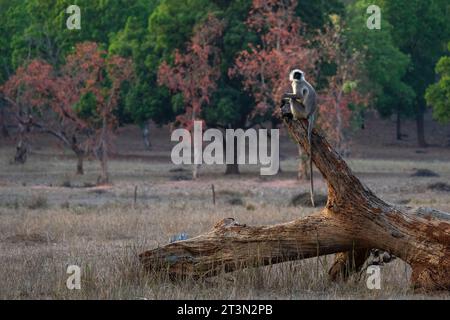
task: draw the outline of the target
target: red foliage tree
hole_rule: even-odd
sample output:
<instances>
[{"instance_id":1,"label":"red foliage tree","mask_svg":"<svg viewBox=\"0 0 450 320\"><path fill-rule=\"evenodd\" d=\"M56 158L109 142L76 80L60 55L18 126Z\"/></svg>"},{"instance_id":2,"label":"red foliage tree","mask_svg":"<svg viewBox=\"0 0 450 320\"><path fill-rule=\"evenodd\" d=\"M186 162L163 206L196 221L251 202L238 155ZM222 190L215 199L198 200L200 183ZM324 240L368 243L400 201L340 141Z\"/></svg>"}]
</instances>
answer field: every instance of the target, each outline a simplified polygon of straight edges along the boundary
<instances>
[{"instance_id":1,"label":"red foliage tree","mask_svg":"<svg viewBox=\"0 0 450 320\"><path fill-rule=\"evenodd\" d=\"M255 45L249 44L249 49L239 53L235 61L235 66L229 70L230 77L240 76L245 90L252 94L256 102L253 115L270 115L274 117L279 117L279 109L274 107L280 102L282 94L287 91L288 80L287 76L292 68L300 68L309 76L308 79L313 85L316 75L315 67L319 59L318 51L313 49L310 41L304 37L305 28L300 19L295 14L298 3L297 0L276 1L272 0L254 0L246 23L249 28L260 34L261 44ZM299 177L306 177L306 169L305 160L299 145L299 154L303 161L299 165Z\"/></svg>"},{"instance_id":2,"label":"red foliage tree","mask_svg":"<svg viewBox=\"0 0 450 320\"><path fill-rule=\"evenodd\" d=\"M27 158L29 140L28 133L34 128L39 129L56 137L75 151L78 147L78 144L72 144L72 139L76 139L76 130L71 130L77 127L76 123L68 119L77 118L72 114L71 110L66 108L66 104L57 97L58 93L70 93L68 83L57 78L52 66L45 62L40 60L33 60L29 64L19 67L16 71L1 88L2 93L11 106L10 109L14 119L19 128L19 138L18 140L15 161L23 164ZM82 171L82 167L78 167L78 172Z\"/></svg>"},{"instance_id":3,"label":"red foliage tree","mask_svg":"<svg viewBox=\"0 0 450 320\"><path fill-rule=\"evenodd\" d=\"M207 19L196 27L193 35L190 41L187 45L186 52L182 53L177 49L174 54L174 62L172 67L165 61L160 66L158 72L158 84L167 86L173 93L177 92L182 94L185 106L184 113L177 117L177 122L192 131L194 121L201 119L201 114L202 106L209 103L211 94L217 89L217 81L220 76L220 50L216 44L222 34L224 27L224 23L211 14ZM194 165L193 170L193 179L197 178L198 165Z\"/></svg>"},{"instance_id":4,"label":"red foliage tree","mask_svg":"<svg viewBox=\"0 0 450 320\"><path fill-rule=\"evenodd\" d=\"M348 150L348 133L351 126L352 112L349 105L367 105L369 100L369 95L361 91L357 80L362 78L360 65L362 64L363 53L353 50L349 50L345 43L346 39L342 32L343 26L339 16L332 16L331 20L332 24L326 27L325 31L318 37L321 53L324 58L336 64L337 69L335 74L328 78L328 86L320 92L318 101L319 107L319 113L326 116L319 117L318 124L326 131L329 138L334 144L337 151L344 155Z\"/></svg>"},{"instance_id":5,"label":"red foliage tree","mask_svg":"<svg viewBox=\"0 0 450 320\"><path fill-rule=\"evenodd\" d=\"M98 179L98 184L105 184L109 182L108 166L108 147L111 143L112 132L117 123L114 111L117 106L121 84L126 80L132 79L133 73L131 60L120 57L115 55L108 57L106 51L100 49L96 43L90 42L86 42L77 45L75 52L67 57L65 66L63 68L63 73L69 84L71 85L73 94L78 98L78 102L87 97L94 97L87 103L82 102L78 104L78 117L81 121L81 126L87 127L94 133L90 142L90 146L95 152L101 163L101 174ZM88 112L88 115L82 114L82 111ZM68 100L69 104L72 99L69 96Z\"/></svg>"},{"instance_id":6,"label":"red foliage tree","mask_svg":"<svg viewBox=\"0 0 450 320\"><path fill-rule=\"evenodd\" d=\"M15 74L0 88L5 98L9 102L13 114L20 129L20 136L16 160L23 162L26 158L26 150L29 132L34 128L58 138L63 144L72 149L78 158L77 173L83 174L83 158L87 153L96 150L102 165L102 174L99 179L100 184L108 182L107 163L107 145L110 134L116 123L115 117L113 112L117 105L120 86L123 81L132 77L131 61L117 56L107 57L106 52L99 49L96 43L85 42L77 45L74 53L68 56L65 64L58 74L49 63L38 60L34 60L24 66L18 68ZM84 102L88 94L93 97L90 104Z\"/></svg>"},{"instance_id":7,"label":"red foliage tree","mask_svg":"<svg viewBox=\"0 0 450 320\"><path fill-rule=\"evenodd\" d=\"M244 88L254 96L256 102L255 113L261 114L277 110L273 107L278 104L282 95L286 89L287 80L286 76L292 68L297 67L309 74L314 74L314 66L318 59L317 51L310 47L310 42L303 36L304 26L295 13L297 5L297 0L282 1L268 0L254 0L246 23L249 28L261 35L261 44L255 45L249 44L249 49L239 53L235 61L235 66L229 70L230 76L242 76Z\"/></svg>"}]
</instances>

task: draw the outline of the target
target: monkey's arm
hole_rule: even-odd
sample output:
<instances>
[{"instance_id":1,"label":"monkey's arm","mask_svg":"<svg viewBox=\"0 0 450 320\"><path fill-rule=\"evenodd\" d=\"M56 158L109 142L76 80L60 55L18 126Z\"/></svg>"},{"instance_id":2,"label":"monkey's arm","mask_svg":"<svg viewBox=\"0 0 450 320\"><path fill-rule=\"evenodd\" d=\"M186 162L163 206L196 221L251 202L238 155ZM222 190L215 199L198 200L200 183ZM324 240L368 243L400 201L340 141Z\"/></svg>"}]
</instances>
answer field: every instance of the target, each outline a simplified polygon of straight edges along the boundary
<instances>
[{"instance_id":1,"label":"monkey's arm","mask_svg":"<svg viewBox=\"0 0 450 320\"><path fill-rule=\"evenodd\" d=\"M282 97L282 100L286 99L290 99L303 100L304 96L300 93L302 92L299 92L295 93L284 93Z\"/></svg>"}]
</instances>

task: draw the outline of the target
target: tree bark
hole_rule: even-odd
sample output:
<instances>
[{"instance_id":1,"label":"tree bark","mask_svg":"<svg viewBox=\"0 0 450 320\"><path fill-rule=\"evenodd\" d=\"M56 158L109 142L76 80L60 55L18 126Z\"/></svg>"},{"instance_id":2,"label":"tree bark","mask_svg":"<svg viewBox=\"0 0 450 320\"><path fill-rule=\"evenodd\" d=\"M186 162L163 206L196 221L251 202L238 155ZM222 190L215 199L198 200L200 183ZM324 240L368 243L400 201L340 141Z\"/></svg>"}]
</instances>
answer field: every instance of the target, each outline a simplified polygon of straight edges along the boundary
<instances>
[{"instance_id":1,"label":"tree bark","mask_svg":"<svg viewBox=\"0 0 450 320\"><path fill-rule=\"evenodd\" d=\"M107 137L107 122L105 116L103 119L102 130L100 134L100 138L98 152L101 168L101 173L97 180L97 184L100 185L108 184L109 182L108 163L108 152L107 148L108 144Z\"/></svg>"},{"instance_id":2,"label":"tree bark","mask_svg":"<svg viewBox=\"0 0 450 320\"><path fill-rule=\"evenodd\" d=\"M140 258L145 267L152 270L166 270L172 276L188 276L199 277L210 276L245 268L344 252L363 252L375 248L386 251L409 263L412 269L411 281L415 287L434 290L439 289L450 290L450 225L449 214L431 209L416 210L414 215L411 209L392 205L387 203L376 196L356 178L345 162L320 133L314 130L312 135L313 161L327 182L328 186L328 200L325 208L309 216L291 222L269 226L252 227L240 224L230 218L221 221L209 232L188 240L176 242L165 246L141 253ZM307 135L307 121L284 120L291 135L305 150L309 150Z\"/></svg>"},{"instance_id":3,"label":"tree bark","mask_svg":"<svg viewBox=\"0 0 450 320\"><path fill-rule=\"evenodd\" d=\"M236 163L232 164L227 164L226 166L226 170L225 175L238 175L240 174L239 165Z\"/></svg>"},{"instance_id":4,"label":"tree bark","mask_svg":"<svg viewBox=\"0 0 450 320\"><path fill-rule=\"evenodd\" d=\"M16 146L16 151L14 159L14 162L17 164L23 164L26 162L28 153L28 142L26 138L20 138L20 139Z\"/></svg>"},{"instance_id":5,"label":"tree bark","mask_svg":"<svg viewBox=\"0 0 450 320\"><path fill-rule=\"evenodd\" d=\"M104 185L109 183L109 177L108 168L107 155L106 144L102 142L99 152L101 169L101 173L97 180L97 184L100 185Z\"/></svg>"},{"instance_id":6,"label":"tree bark","mask_svg":"<svg viewBox=\"0 0 450 320\"><path fill-rule=\"evenodd\" d=\"M5 107L0 106L0 119L1 133L4 139L5 138L9 138L10 136L9 131L7 127L7 124L5 112Z\"/></svg>"},{"instance_id":7,"label":"tree bark","mask_svg":"<svg viewBox=\"0 0 450 320\"><path fill-rule=\"evenodd\" d=\"M4 122L1 126L1 130L3 138L9 138L10 136L9 130L8 129L5 123Z\"/></svg>"},{"instance_id":8,"label":"tree bark","mask_svg":"<svg viewBox=\"0 0 450 320\"><path fill-rule=\"evenodd\" d=\"M19 140L16 146L16 154L15 152L14 162L19 164L23 164L26 162L28 154L29 148L29 140L28 135L31 129L32 122L32 118L30 117L29 119L22 124L23 123L18 123L19 133Z\"/></svg>"},{"instance_id":9,"label":"tree bark","mask_svg":"<svg viewBox=\"0 0 450 320\"><path fill-rule=\"evenodd\" d=\"M150 135L150 126L148 121L146 122L145 122L142 128L142 135L144 144L146 148L147 149L151 149L152 145L151 146Z\"/></svg>"},{"instance_id":10,"label":"tree bark","mask_svg":"<svg viewBox=\"0 0 450 320\"><path fill-rule=\"evenodd\" d=\"M401 127L401 118L400 113L401 112L397 111L396 120L396 136L397 140L402 140Z\"/></svg>"},{"instance_id":11,"label":"tree bark","mask_svg":"<svg viewBox=\"0 0 450 320\"><path fill-rule=\"evenodd\" d=\"M233 163L231 164L226 164L226 170L225 175L239 175L240 173L238 161L238 147L236 141L234 141L234 156ZM224 139L224 153L226 156L226 139Z\"/></svg>"},{"instance_id":12,"label":"tree bark","mask_svg":"<svg viewBox=\"0 0 450 320\"><path fill-rule=\"evenodd\" d=\"M78 152L80 153L76 153L77 159L77 169L76 174L79 175L83 175L84 173L83 163L84 157L84 153Z\"/></svg>"}]
</instances>

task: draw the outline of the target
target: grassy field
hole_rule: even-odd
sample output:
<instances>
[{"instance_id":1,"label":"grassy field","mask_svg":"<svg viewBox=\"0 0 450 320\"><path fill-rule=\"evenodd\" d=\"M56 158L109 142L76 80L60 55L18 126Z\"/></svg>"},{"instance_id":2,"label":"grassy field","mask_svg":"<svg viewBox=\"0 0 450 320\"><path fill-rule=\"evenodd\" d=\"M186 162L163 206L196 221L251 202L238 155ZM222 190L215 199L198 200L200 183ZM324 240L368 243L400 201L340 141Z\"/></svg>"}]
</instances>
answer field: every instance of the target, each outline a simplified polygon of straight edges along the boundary
<instances>
[{"instance_id":1,"label":"grassy field","mask_svg":"<svg viewBox=\"0 0 450 320\"><path fill-rule=\"evenodd\" d=\"M381 290L369 290L366 286L366 274L355 275L346 284L330 282L326 274L334 257L330 256L240 271L200 281L189 280L169 281L164 274L145 274L137 260L138 253L167 243L172 235L183 232L192 237L208 230L220 219L234 216L241 224L262 225L286 222L311 213L312 208L291 205L291 199L300 193L308 191L308 181L296 181L295 146L284 137L282 152L282 173L276 176L261 178L257 167L243 166L241 176L223 176L224 168L219 166L202 167L199 181L189 181L189 167L176 167L167 160L171 150L163 139L157 139L151 152L137 148L117 155L110 163L113 185L105 187L94 187L99 170L97 162L87 160L85 176L74 176L75 162L68 151L55 149L51 144L43 144L33 150L28 162L22 166L9 164L14 152L11 144L1 145L0 164L0 299L203 299L371 299L376 298L397 299L450 298L448 293L426 295L413 292L409 286L410 268L399 259L381 268L382 283ZM447 150L442 148L429 148L424 156L411 147L387 146L400 151L385 159L365 158L364 150L356 146L357 153L347 161L359 178L377 194L388 202L432 207L450 212L450 192L430 189L432 183L450 181L450 163ZM80 265L82 272L82 289L70 291L66 287L67 265ZM425 167L436 173L438 177L414 177L413 172ZM326 194L326 185L316 172L317 193ZM134 137L129 144L130 148L140 145L139 134L133 130ZM217 204L212 205L211 184L216 188ZM118 151L127 140L118 139ZM134 191L137 186L137 200L134 204Z\"/></svg>"}]
</instances>

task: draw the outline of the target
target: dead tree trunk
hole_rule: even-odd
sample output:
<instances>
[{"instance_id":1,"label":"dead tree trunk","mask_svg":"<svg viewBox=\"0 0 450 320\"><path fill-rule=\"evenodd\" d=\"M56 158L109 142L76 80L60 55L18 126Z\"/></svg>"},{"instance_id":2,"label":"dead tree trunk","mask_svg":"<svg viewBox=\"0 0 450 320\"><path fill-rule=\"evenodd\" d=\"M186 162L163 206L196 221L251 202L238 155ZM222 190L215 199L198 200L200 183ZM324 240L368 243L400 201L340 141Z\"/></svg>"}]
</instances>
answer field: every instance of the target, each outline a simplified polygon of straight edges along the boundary
<instances>
[{"instance_id":1,"label":"dead tree trunk","mask_svg":"<svg viewBox=\"0 0 450 320\"><path fill-rule=\"evenodd\" d=\"M450 225L449 214L427 209L417 210L414 215L411 210L386 203L375 195L358 180L344 161L329 144L324 137L314 130L312 137L314 163L328 183L328 200L324 209L309 216L287 223L270 226L254 227L239 224L230 218L219 222L210 232L185 241L180 241L139 254L141 261L150 270L167 270L171 276L189 275L195 277L210 276L239 269L344 252L365 252L372 248L384 250L409 263L413 270L411 281L415 287L427 289L450 289ZM309 150L307 139L307 123L289 120L285 122L292 136L305 150Z\"/></svg>"}]
</instances>

